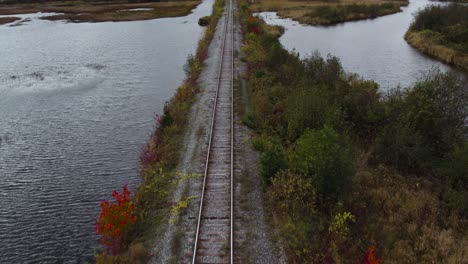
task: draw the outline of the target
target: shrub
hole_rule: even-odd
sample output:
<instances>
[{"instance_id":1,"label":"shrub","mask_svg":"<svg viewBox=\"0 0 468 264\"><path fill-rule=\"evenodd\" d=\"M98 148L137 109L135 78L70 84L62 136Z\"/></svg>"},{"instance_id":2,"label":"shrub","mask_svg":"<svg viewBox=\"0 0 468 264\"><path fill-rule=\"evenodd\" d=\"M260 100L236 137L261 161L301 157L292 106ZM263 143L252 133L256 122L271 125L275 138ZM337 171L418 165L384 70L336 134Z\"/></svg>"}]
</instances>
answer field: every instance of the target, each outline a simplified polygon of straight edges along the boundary
<instances>
[{"instance_id":1,"label":"shrub","mask_svg":"<svg viewBox=\"0 0 468 264\"><path fill-rule=\"evenodd\" d=\"M281 147L275 144L268 148L261 154L260 161L260 171L263 178L266 183L269 184L272 177L279 171L286 168L287 164L282 152Z\"/></svg>"},{"instance_id":2,"label":"shrub","mask_svg":"<svg viewBox=\"0 0 468 264\"><path fill-rule=\"evenodd\" d=\"M368 142L373 139L383 123L385 116L385 112L384 107L380 100L380 95L378 92L378 84L371 80L365 80L353 75L349 80L350 85L347 93L343 97L342 107L344 112L344 119L347 125L354 134L363 139L367 139Z\"/></svg>"},{"instance_id":3,"label":"shrub","mask_svg":"<svg viewBox=\"0 0 468 264\"><path fill-rule=\"evenodd\" d=\"M340 59L334 56L328 55L326 59L322 58L318 52L314 52L311 56L303 60L305 68L305 74L308 79L310 83L319 83L331 85L331 89L337 83L342 81L344 76L344 71L341 64Z\"/></svg>"},{"instance_id":4,"label":"shrub","mask_svg":"<svg viewBox=\"0 0 468 264\"><path fill-rule=\"evenodd\" d=\"M316 192L311 180L301 175L288 170L284 170L277 173L271 180L271 185L268 190L268 196L280 214L285 214L294 219L298 219L304 216L311 216L315 211L315 198Z\"/></svg>"},{"instance_id":5,"label":"shrub","mask_svg":"<svg viewBox=\"0 0 468 264\"><path fill-rule=\"evenodd\" d=\"M468 200L468 142L466 141L461 146L457 146L452 153L449 154L447 158L438 164L435 173L440 179L446 183L446 185L441 195L442 206L446 209L452 212L459 212L462 217L468 217L468 203L464 202Z\"/></svg>"},{"instance_id":6,"label":"shrub","mask_svg":"<svg viewBox=\"0 0 468 264\"><path fill-rule=\"evenodd\" d=\"M343 195L346 186L354 173L354 163L353 154L349 142L340 135L331 127L325 126L324 128L316 130L306 130L304 134L299 138L296 144L296 148L291 159L291 168L294 168L308 177L316 184L318 195L322 201L334 201Z\"/></svg>"},{"instance_id":7,"label":"shrub","mask_svg":"<svg viewBox=\"0 0 468 264\"><path fill-rule=\"evenodd\" d=\"M341 213L338 213L335 215L333 217L328 230L332 235L333 239L335 243L339 243L346 240L348 237L350 230L348 226L349 221L350 222L355 222L355 216L353 215L349 212L345 212Z\"/></svg>"},{"instance_id":8,"label":"shrub","mask_svg":"<svg viewBox=\"0 0 468 264\"><path fill-rule=\"evenodd\" d=\"M211 18L210 16L206 16L199 18L198 24L201 26L208 26L210 22Z\"/></svg>"},{"instance_id":9,"label":"shrub","mask_svg":"<svg viewBox=\"0 0 468 264\"><path fill-rule=\"evenodd\" d=\"M446 181L452 184L452 186L456 187L459 189L468 189L468 141L465 141L462 145L456 146L454 150L449 154L447 158L440 162L437 169L436 174L445 181Z\"/></svg>"},{"instance_id":10,"label":"shrub","mask_svg":"<svg viewBox=\"0 0 468 264\"><path fill-rule=\"evenodd\" d=\"M389 123L383 130L378 139L377 148L377 153L384 161L397 167L404 172L420 171L432 171L437 161L446 158L453 150L457 146L464 143L467 132L466 122L468 111L468 96L466 84L452 73L443 73L436 71L428 75L416 84L413 89L406 89L396 94L394 98L388 101L388 109Z\"/></svg>"},{"instance_id":11,"label":"shrub","mask_svg":"<svg viewBox=\"0 0 468 264\"><path fill-rule=\"evenodd\" d=\"M415 18L410 27L410 31L432 31L438 33L441 37L436 41L440 44L443 44L462 52L468 53L468 18L467 14L468 10L468 6L455 4L445 6L431 5L419 11L415 14Z\"/></svg>"},{"instance_id":12,"label":"shrub","mask_svg":"<svg viewBox=\"0 0 468 264\"><path fill-rule=\"evenodd\" d=\"M296 255L293 257L299 262L304 262L310 252L310 248L315 239L312 234L317 233L320 225L317 224L315 202L316 191L311 180L301 175L288 170L282 170L275 175L272 180L267 192L268 201L273 206L278 217L279 230L284 239L285 247Z\"/></svg>"},{"instance_id":13,"label":"shrub","mask_svg":"<svg viewBox=\"0 0 468 264\"><path fill-rule=\"evenodd\" d=\"M374 250L375 252L375 247L373 246L369 246L366 252L366 260L365 264L378 264L382 261L375 255Z\"/></svg>"},{"instance_id":14,"label":"shrub","mask_svg":"<svg viewBox=\"0 0 468 264\"><path fill-rule=\"evenodd\" d=\"M288 134L291 140L297 139L307 129L317 129L321 128L326 124L332 125L332 126L340 123L341 115L341 109L329 99L327 93L319 86L313 86L306 89L301 89L290 95L287 101L286 114L288 122Z\"/></svg>"},{"instance_id":15,"label":"shrub","mask_svg":"<svg viewBox=\"0 0 468 264\"><path fill-rule=\"evenodd\" d=\"M121 194L114 190L112 194L116 201L116 203L111 203L107 201L101 202L101 213L98 220L95 225L96 231L101 237L100 243L107 247L107 250L113 255L117 255L121 253L122 247L122 239L125 233L129 232L131 228L135 225L137 218L135 212L135 208L133 204L130 200L130 193L125 185Z\"/></svg>"}]
</instances>

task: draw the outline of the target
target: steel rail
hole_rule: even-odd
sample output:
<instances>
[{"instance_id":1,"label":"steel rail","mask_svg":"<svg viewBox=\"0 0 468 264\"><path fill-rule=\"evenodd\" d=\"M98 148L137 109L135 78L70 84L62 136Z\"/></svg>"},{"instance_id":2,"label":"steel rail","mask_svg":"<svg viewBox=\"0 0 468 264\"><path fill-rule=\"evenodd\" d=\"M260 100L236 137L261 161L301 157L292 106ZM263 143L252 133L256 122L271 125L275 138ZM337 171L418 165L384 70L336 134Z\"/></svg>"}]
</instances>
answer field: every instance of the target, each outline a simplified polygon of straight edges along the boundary
<instances>
[{"instance_id":1,"label":"steel rail","mask_svg":"<svg viewBox=\"0 0 468 264\"><path fill-rule=\"evenodd\" d=\"M224 58L223 53L224 55L225 48L226 38L231 11L232 0L230 0L228 11L226 16L223 34L222 47L220 53L219 71L218 72L216 88L215 99L214 101L212 119L210 129L208 145L207 154L205 162L204 178L203 179L199 210L198 216L196 233L194 246L193 251L192 264L196 264L197 250L202 216L203 206L204 197L207 178L209 167L209 162L212 142L213 140L213 132L215 123L216 111L217 104L220 87L222 71L222 67ZM233 202L232 198L233 196L232 186L233 186L232 180L233 170L233 127L233 119L231 119L231 258L231 263L233 263L233 244L232 237L233 219L232 221L233 212L232 208ZM231 79L231 89L233 82ZM231 97L231 101L233 100ZM231 107L232 110L232 104Z\"/></svg>"},{"instance_id":2,"label":"steel rail","mask_svg":"<svg viewBox=\"0 0 468 264\"><path fill-rule=\"evenodd\" d=\"M231 180L230 184L231 186L231 192L230 196L231 204L230 227L230 263L234 263L234 203L234 24L232 10L232 0L230 0L230 15L229 19L231 20L231 61L232 65L231 70Z\"/></svg>"}]
</instances>

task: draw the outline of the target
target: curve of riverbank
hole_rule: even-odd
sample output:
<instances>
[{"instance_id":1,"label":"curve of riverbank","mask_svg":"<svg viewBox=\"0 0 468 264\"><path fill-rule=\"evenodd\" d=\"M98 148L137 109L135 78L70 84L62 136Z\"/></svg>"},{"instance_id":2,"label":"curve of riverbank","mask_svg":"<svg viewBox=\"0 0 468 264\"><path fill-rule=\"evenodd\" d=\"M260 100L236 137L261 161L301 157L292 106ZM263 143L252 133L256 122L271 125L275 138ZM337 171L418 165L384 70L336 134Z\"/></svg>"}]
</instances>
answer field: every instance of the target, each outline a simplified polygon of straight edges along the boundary
<instances>
[{"instance_id":1,"label":"curve of riverbank","mask_svg":"<svg viewBox=\"0 0 468 264\"><path fill-rule=\"evenodd\" d=\"M292 19L303 24L312 25L333 25L345 22L362 20L367 19L371 19L396 13L401 12L401 7L407 6L409 2L406 0L396 1L374 0L369 0L363 1L359 0L337 1L324 2L320 1L298 1L284 0L280 1L270 0L258 0L251 3L251 8L254 13L265 12L276 12L280 17Z\"/></svg>"},{"instance_id":2,"label":"curve of riverbank","mask_svg":"<svg viewBox=\"0 0 468 264\"><path fill-rule=\"evenodd\" d=\"M430 38L426 36L423 32L416 32L408 31L405 35L405 40L413 47L417 49L423 53L428 55L441 61L454 66L464 69L466 71L468 71L468 55L464 53L457 51L453 49L437 43Z\"/></svg>"},{"instance_id":3,"label":"curve of riverbank","mask_svg":"<svg viewBox=\"0 0 468 264\"><path fill-rule=\"evenodd\" d=\"M14 17L0 17L0 25L11 23L15 22L16 21L21 19L22 18Z\"/></svg>"},{"instance_id":4,"label":"curve of riverbank","mask_svg":"<svg viewBox=\"0 0 468 264\"><path fill-rule=\"evenodd\" d=\"M375 80L384 91L398 86L409 87L422 77L422 73L434 67L438 67L443 71L454 70L463 76L464 73L422 53L411 46L405 41L404 36L413 19L413 13L428 5L439 4L430 1L422 0L412 0L408 6L403 8L403 12L374 19L349 22L334 26L313 26L300 24L290 19L282 19L276 13L268 12L256 14L263 18L268 24L281 26L286 30L280 38L280 42L287 50L299 53L300 57L305 58L316 51L325 58L329 53L338 57L346 71L356 73L365 78Z\"/></svg>"}]
</instances>

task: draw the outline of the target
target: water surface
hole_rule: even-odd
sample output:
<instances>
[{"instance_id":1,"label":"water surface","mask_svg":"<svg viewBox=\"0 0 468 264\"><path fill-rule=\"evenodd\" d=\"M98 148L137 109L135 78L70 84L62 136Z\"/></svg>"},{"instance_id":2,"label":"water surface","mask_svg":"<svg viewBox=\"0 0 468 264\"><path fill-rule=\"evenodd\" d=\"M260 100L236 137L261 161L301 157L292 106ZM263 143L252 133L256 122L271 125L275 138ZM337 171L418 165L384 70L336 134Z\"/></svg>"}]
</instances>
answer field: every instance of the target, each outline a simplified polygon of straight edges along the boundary
<instances>
[{"instance_id":1,"label":"water surface","mask_svg":"<svg viewBox=\"0 0 468 264\"><path fill-rule=\"evenodd\" d=\"M357 73L365 78L375 80L384 90L398 85L409 86L415 82L423 73L434 67L439 67L443 72L452 68L421 53L407 44L403 37L413 19L413 13L429 4L442 4L437 2L429 2L425 0L411 0L409 6L402 8L403 12L372 19L343 23L333 26L314 26L302 25L290 19L282 19L272 12L265 12L259 14L267 23L284 26L286 30L280 39L283 46L289 50L294 50L299 53L302 58L317 50L323 57L329 54L339 57L346 71Z\"/></svg>"},{"instance_id":2,"label":"water surface","mask_svg":"<svg viewBox=\"0 0 468 264\"><path fill-rule=\"evenodd\" d=\"M199 17L209 15L214 0L206 0L189 15L185 17L129 22L83 23L77 24L37 19L45 14L29 14L19 16L25 20L22 26L0 25L0 263L77 263L92 262L92 254L97 245L97 237L94 233L94 223L100 211L99 201L110 198L111 191L127 184L132 188L137 182L138 154L152 129L152 117L154 112L161 112L165 101L171 97L184 77L183 66L189 53L194 53L203 29L197 23Z\"/></svg>"}]
</instances>

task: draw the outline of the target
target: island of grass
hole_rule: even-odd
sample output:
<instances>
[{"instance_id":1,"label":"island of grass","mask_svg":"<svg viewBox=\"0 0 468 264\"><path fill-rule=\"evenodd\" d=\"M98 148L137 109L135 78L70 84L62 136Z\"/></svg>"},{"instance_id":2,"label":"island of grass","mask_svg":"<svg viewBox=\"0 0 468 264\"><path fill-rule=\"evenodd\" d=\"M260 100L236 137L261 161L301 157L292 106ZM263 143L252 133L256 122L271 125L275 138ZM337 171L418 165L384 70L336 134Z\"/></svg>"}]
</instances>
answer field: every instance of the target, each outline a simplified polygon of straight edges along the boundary
<instances>
[{"instance_id":1,"label":"island of grass","mask_svg":"<svg viewBox=\"0 0 468 264\"><path fill-rule=\"evenodd\" d=\"M290 18L304 24L315 25L329 25L350 21L373 18L390 14L396 13L401 11L401 6L408 6L408 1L368 0L338 0L334 1L318 0L306 1L284 0L255 0L251 7L254 12L263 12L268 11L277 12L279 16L286 18Z\"/></svg>"},{"instance_id":2,"label":"island of grass","mask_svg":"<svg viewBox=\"0 0 468 264\"><path fill-rule=\"evenodd\" d=\"M181 1L177 0L153 2L148 0L136 3L135 1L128 0L120 1L52 1L29 3L12 1L0 4L0 15L10 15L41 12L48 13L60 13L60 14L44 17L42 19L53 20L66 20L72 22L94 22L117 21L128 21L145 20L166 17L173 17L186 15L202 1L196 0Z\"/></svg>"},{"instance_id":3,"label":"island of grass","mask_svg":"<svg viewBox=\"0 0 468 264\"><path fill-rule=\"evenodd\" d=\"M468 5L452 4L447 6L429 6L415 14L415 19L411 25L405 36L406 41L412 46L423 52L444 62L450 64L457 66L468 71Z\"/></svg>"},{"instance_id":4,"label":"island of grass","mask_svg":"<svg viewBox=\"0 0 468 264\"><path fill-rule=\"evenodd\" d=\"M18 20L20 20L20 18L16 17L0 17L0 25L6 24L14 22Z\"/></svg>"}]
</instances>

